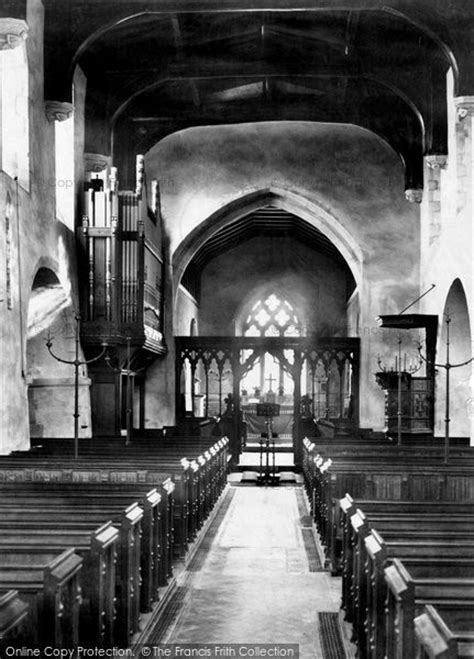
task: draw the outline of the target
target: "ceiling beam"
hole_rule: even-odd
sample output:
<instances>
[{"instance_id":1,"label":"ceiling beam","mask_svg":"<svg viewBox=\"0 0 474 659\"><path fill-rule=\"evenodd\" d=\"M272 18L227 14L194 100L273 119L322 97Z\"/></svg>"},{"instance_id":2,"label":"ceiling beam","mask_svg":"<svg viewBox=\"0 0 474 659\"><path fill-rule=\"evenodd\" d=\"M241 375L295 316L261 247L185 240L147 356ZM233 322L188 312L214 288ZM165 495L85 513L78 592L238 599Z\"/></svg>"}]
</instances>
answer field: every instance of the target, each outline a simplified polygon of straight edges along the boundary
<instances>
[{"instance_id":1,"label":"ceiling beam","mask_svg":"<svg viewBox=\"0 0 474 659\"><path fill-rule=\"evenodd\" d=\"M178 16L175 13L171 18L172 28L178 62L182 65L185 63L185 53L180 25ZM189 82L193 99L193 103L196 107L200 107L200 96L198 87L195 79L190 79Z\"/></svg>"},{"instance_id":2,"label":"ceiling beam","mask_svg":"<svg viewBox=\"0 0 474 659\"><path fill-rule=\"evenodd\" d=\"M348 13L345 34L345 42L344 53L346 57L350 57L355 49L355 45L357 30L359 22L360 16L360 11L350 11Z\"/></svg>"}]
</instances>

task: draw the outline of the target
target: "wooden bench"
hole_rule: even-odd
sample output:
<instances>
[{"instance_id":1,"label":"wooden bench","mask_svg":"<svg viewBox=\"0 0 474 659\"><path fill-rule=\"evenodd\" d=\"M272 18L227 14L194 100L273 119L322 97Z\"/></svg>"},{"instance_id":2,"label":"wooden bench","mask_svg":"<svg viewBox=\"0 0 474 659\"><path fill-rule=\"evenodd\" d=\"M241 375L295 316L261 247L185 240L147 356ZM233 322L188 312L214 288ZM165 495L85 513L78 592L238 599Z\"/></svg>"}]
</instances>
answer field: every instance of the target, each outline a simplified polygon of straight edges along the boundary
<instances>
[{"instance_id":1,"label":"wooden bench","mask_svg":"<svg viewBox=\"0 0 474 659\"><path fill-rule=\"evenodd\" d=\"M109 522L92 532L72 529L63 530L59 533L54 529L25 529L20 531L10 528L1 528L0 543L0 560L9 552L15 556L27 550L31 552L54 552L59 553L67 548L72 548L83 559L82 572L82 580L83 602L81 607L80 628L81 641L85 639L102 646L113 644L115 640L114 630L116 615L115 605L116 587L116 572L115 568L118 536L118 530Z\"/></svg>"},{"instance_id":2,"label":"wooden bench","mask_svg":"<svg viewBox=\"0 0 474 659\"><path fill-rule=\"evenodd\" d=\"M150 611L153 602L158 598L158 576L160 572L162 524L160 505L161 501L161 496L155 488L146 492L134 490L114 493L106 488L95 489L91 488L84 492L80 493L73 487L67 486L53 490L43 483L39 483L28 489L21 486L14 488L3 488L0 484L0 524L1 522L1 512L7 505L11 510L12 506L26 508L39 505L45 512L53 507L57 510L65 507L84 512L98 513L104 517L110 514L121 514L126 507L133 503L138 503L143 510L140 567L141 571L141 611Z\"/></svg>"},{"instance_id":3,"label":"wooden bench","mask_svg":"<svg viewBox=\"0 0 474 659\"><path fill-rule=\"evenodd\" d=\"M338 505L333 516L334 521L326 550L328 562L332 569L334 574L339 574L342 569L341 558L343 551L343 539L346 535L351 516L355 514L359 507L366 515L380 513L388 515L393 513L400 514L418 514L422 513L435 515L444 514L474 514L474 502L414 501L359 499L355 502L347 492L344 497L338 501Z\"/></svg>"},{"instance_id":4,"label":"wooden bench","mask_svg":"<svg viewBox=\"0 0 474 659\"><path fill-rule=\"evenodd\" d=\"M15 509L8 506L0 506L0 528L5 538L11 530L15 538L15 532L39 530L68 532L74 530L90 530L111 516L119 530L116 590L116 597L119 607L116 635L120 641L128 641L139 625L140 603L140 557L141 521L143 517L143 510L135 503L125 509L93 512L86 509L82 510L75 507L62 506L57 509L37 507Z\"/></svg>"},{"instance_id":5,"label":"wooden bench","mask_svg":"<svg viewBox=\"0 0 474 659\"><path fill-rule=\"evenodd\" d=\"M468 532L466 525L474 519L474 512L472 504L457 503L451 502L438 504L437 502L396 502L394 506L384 506L382 502L375 502L373 507L369 501L365 502L364 512L359 510L350 496L346 495L339 503L341 513L339 529L341 536L340 541L342 557L341 565L343 577L342 581L343 595L343 602L347 585L348 571L353 569L353 558L354 550L361 551L360 540L364 538L376 524L377 520L381 520L381 525L387 533L391 530L400 533L401 540L405 529L411 534L413 527L418 528L416 520L421 520L427 532L427 524L431 521L436 531L442 529L438 521L441 517L445 526L447 521L450 532L456 529L450 522L456 520L457 527L462 531Z\"/></svg>"},{"instance_id":6,"label":"wooden bench","mask_svg":"<svg viewBox=\"0 0 474 659\"><path fill-rule=\"evenodd\" d=\"M450 615L445 613L441 615L435 607L429 604L424 607L423 612L414 619L414 629L416 638L415 659L466 659L474 657L474 635L472 617L467 630L459 629L465 625L455 615L452 621Z\"/></svg>"},{"instance_id":7,"label":"wooden bench","mask_svg":"<svg viewBox=\"0 0 474 659\"><path fill-rule=\"evenodd\" d=\"M364 464L324 465L316 468L319 475L313 489L313 503L314 519L323 544L328 547L334 535L334 525L337 525L337 512L338 500L348 492L357 499L376 499L451 501L474 501L474 468L428 464L418 465L403 461L389 464L382 463L370 465Z\"/></svg>"},{"instance_id":8,"label":"wooden bench","mask_svg":"<svg viewBox=\"0 0 474 659\"><path fill-rule=\"evenodd\" d=\"M79 612L81 600L80 573L82 558L70 549L58 554L45 554L25 551L22 555L15 552L14 558L18 563L4 564L0 565L0 590L5 591L14 589L30 607L30 613L25 620L26 630L26 640L32 645L50 645L57 648L67 648L76 647L79 642Z\"/></svg>"},{"instance_id":9,"label":"wooden bench","mask_svg":"<svg viewBox=\"0 0 474 659\"><path fill-rule=\"evenodd\" d=\"M395 557L402 560L408 565L417 565L421 563L434 574L442 575L449 572L457 574L464 569L471 572L474 556L474 541L459 540L455 543L442 541L433 541L429 542L412 539L404 541L384 539L374 530L365 540L367 555L367 571L364 629L365 637L362 642L367 649L367 656L371 659L383 657L385 652L385 604L386 598L385 569Z\"/></svg>"},{"instance_id":10,"label":"wooden bench","mask_svg":"<svg viewBox=\"0 0 474 659\"><path fill-rule=\"evenodd\" d=\"M6 647L20 643L24 640L27 640L27 629L28 621L27 619L30 614L30 606L20 598L17 590L0 590L0 651L5 651Z\"/></svg>"},{"instance_id":11,"label":"wooden bench","mask_svg":"<svg viewBox=\"0 0 474 659\"><path fill-rule=\"evenodd\" d=\"M176 557L183 557L186 553L189 540L188 521L189 511L193 509L193 504L189 502L189 492L190 470L170 465L168 469L162 464L163 471L159 471L151 466L150 461L144 460L131 462L125 465L123 460L91 460L67 458L34 458L28 459L9 456L0 456L0 484L7 482L41 482L52 483L57 482L90 483L94 485L99 483L146 485L158 488L164 481L172 479L174 486L173 498L174 542L173 547Z\"/></svg>"},{"instance_id":12,"label":"wooden bench","mask_svg":"<svg viewBox=\"0 0 474 659\"><path fill-rule=\"evenodd\" d=\"M99 457L80 458L76 460L72 457L57 455L46 456L34 451L21 452L0 457L0 482L18 481L105 482L147 483L155 486L165 478L172 477L175 484L174 502L175 532L175 548L177 556L184 557L188 545L212 508L225 485L225 469L228 440L223 438L211 446L206 457L202 456L200 462L184 460L180 464L176 456L164 459L160 454L148 456L145 452L140 455L125 452L121 455L109 454Z\"/></svg>"},{"instance_id":13,"label":"wooden bench","mask_svg":"<svg viewBox=\"0 0 474 659\"><path fill-rule=\"evenodd\" d=\"M359 511L350 517L350 524L344 524L342 591L342 606L345 610L347 619L353 623L354 636L365 651L366 636L368 629L366 621L371 616L367 612L371 601L380 604L380 584L387 557L365 541L371 532L381 545L382 541L375 530L370 530L370 524L376 526L386 542L408 543L410 556L416 551L427 556L432 552L450 552L452 543L456 541L456 550L462 545L462 551L454 555L461 556L474 557L474 516L470 514L454 516L451 514L434 516L421 514L408 516L402 514L398 515L393 513L385 518L369 516L368 521L363 512Z\"/></svg>"},{"instance_id":14,"label":"wooden bench","mask_svg":"<svg viewBox=\"0 0 474 659\"><path fill-rule=\"evenodd\" d=\"M142 523L142 554L149 549L154 557L151 567L153 580L152 597L156 595L157 587L164 586L172 575L173 549L173 504L174 482L167 478L159 487L159 491L155 488L150 490L147 484L128 485L104 483L91 485L84 484L52 482L0 483L0 499L6 501L17 500L18 496L40 497L53 500L57 498L68 498L71 503L78 498L80 504L93 501L116 502L123 507L137 500L144 512ZM149 569L142 564L142 570Z\"/></svg>"},{"instance_id":15,"label":"wooden bench","mask_svg":"<svg viewBox=\"0 0 474 659\"><path fill-rule=\"evenodd\" d=\"M113 520L117 527L119 555L115 596L120 605L115 628L108 635L102 630L88 636L96 638L98 645L105 645L109 639L122 644L128 643L132 634L137 631L140 611L149 610L158 593L158 586L165 585L171 573L173 556L183 555L190 540L202 524L225 485L227 467L226 452L228 441L223 439L213 445L192 463L184 459L180 464L171 448L165 460L159 455L149 456L147 446L116 456L105 447L101 456L82 457L77 460L67 455L56 454L57 447L46 456L41 449L0 457L0 527L5 531L0 539L0 557L24 543L38 551L54 550L77 545L86 562L91 551L84 538L87 533L104 521ZM133 532L127 535L127 522L121 513L128 502L138 494L142 495L126 511L134 517ZM145 496L150 487L163 483L158 494L155 489L151 498ZM173 515L178 509L178 528L173 526ZM110 615L113 620L113 595ZM100 610L103 604L97 604L96 611ZM140 527L144 529L140 539ZM91 595L91 601L99 601Z\"/></svg>"},{"instance_id":16,"label":"wooden bench","mask_svg":"<svg viewBox=\"0 0 474 659\"><path fill-rule=\"evenodd\" d=\"M472 570L467 572L465 577L425 577L422 569L415 570L412 565L410 572L405 568L402 562L397 559L393 559L393 564L385 569L385 577L388 587L387 591L386 616L386 659L402 659L415 656L415 635L414 620L425 604L433 604L442 615L455 615L460 622L462 627L473 630L474 624L473 618L474 610L474 579Z\"/></svg>"}]
</instances>

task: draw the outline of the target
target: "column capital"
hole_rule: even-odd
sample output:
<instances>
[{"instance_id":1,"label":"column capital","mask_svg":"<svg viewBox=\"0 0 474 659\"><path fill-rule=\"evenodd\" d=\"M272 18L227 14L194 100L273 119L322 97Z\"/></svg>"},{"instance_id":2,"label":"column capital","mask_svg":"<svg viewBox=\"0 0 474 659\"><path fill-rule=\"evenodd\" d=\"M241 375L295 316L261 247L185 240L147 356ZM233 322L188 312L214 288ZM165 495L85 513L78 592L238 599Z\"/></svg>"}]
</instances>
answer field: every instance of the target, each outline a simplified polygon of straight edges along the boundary
<instances>
[{"instance_id":1,"label":"column capital","mask_svg":"<svg viewBox=\"0 0 474 659\"><path fill-rule=\"evenodd\" d=\"M430 169L434 170L445 169L448 160L447 155L435 155L433 154L425 156L426 163Z\"/></svg>"},{"instance_id":2,"label":"column capital","mask_svg":"<svg viewBox=\"0 0 474 659\"><path fill-rule=\"evenodd\" d=\"M455 97L454 100L458 121L463 121L469 114L474 117L474 96L470 95L471 96L463 96Z\"/></svg>"},{"instance_id":3,"label":"column capital","mask_svg":"<svg viewBox=\"0 0 474 659\"><path fill-rule=\"evenodd\" d=\"M22 19L5 17L0 19L0 50L14 49L22 44L26 40L28 32L28 24Z\"/></svg>"},{"instance_id":4,"label":"column capital","mask_svg":"<svg viewBox=\"0 0 474 659\"><path fill-rule=\"evenodd\" d=\"M422 200L423 196L423 189L406 189L405 192L405 196L407 200L411 203L416 203L420 204Z\"/></svg>"},{"instance_id":5,"label":"column capital","mask_svg":"<svg viewBox=\"0 0 474 659\"><path fill-rule=\"evenodd\" d=\"M56 101L45 101L45 112L47 120L51 122L56 121L64 121L68 119L72 116L74 108L73 104L68 102Z\"/></svg>"},{"instance_id":6,"label":"column capital","mask_svg":"<svg viewBox=\"0 0 474 659\"><path fill-rule=\"evenodd\" d=\"M84 168L85 172L89 172L98 173L108 168L110 161L110 156L105 154L86 152L88 153L84 153Z\"/></svg>"}]
</instances>

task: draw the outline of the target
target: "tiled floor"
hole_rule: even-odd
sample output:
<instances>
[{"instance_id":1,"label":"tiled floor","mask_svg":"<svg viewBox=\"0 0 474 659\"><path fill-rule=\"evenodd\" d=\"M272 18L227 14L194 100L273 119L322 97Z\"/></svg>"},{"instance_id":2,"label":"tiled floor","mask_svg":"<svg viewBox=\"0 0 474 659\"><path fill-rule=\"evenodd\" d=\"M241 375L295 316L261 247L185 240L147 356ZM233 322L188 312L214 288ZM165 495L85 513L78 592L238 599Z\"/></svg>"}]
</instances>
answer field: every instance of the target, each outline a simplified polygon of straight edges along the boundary
<instances>
[{"instance_id":1,"label":"tiled floor","mask_svg":"<svg viewBox=\"0 0 474 659\"><path fill-rule=\"evenodd\" d=\"M193 572L184 571L180 578L187 588L186 603L174 627L163 640L169 643L227 644L294 643L299 645L300 657L307 659L321 659L322 655L318 637L318 611L338 612L340 596L340 581L324 571L310 573L301 531L304 521L298 509L295 488L236 488L232 501L211 546L201 570Z\"/></svg>"}]
</instances>

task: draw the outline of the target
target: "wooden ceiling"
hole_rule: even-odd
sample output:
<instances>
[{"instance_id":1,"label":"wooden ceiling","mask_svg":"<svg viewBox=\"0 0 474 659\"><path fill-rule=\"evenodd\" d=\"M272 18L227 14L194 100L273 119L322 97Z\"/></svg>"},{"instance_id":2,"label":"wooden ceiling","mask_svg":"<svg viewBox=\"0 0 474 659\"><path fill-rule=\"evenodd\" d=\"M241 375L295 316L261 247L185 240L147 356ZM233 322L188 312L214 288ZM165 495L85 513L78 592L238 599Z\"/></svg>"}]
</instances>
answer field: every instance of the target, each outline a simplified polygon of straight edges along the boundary
<instances>
[{"instance_id":1,"label":"wooden ceiling","mask_svg":"<svg viewBox=\"0 0 474 659\"><path fill-rule=\"evenodd\" d=\"M306 221L287 211L268 204L263 208L253 211L216 232L213 237L205 242L195 254L185 270L181 282L198 300L199 294L201 274L205 267L215 258L253 238L259 237L270 238L288 238L300 242L315 251L315 260L319 254L330 260L339 267L346 277L347 298L355 288L355 282L352 274L343 256L329 239L322 233Z\"/></svg>"},{"instance_id":2,"label":"wooden ceiling","mask_svg":"<svg viewBox=\"0 0 474 659\"><path fill-rule=\"evenodd\" d=\"M474 39L474 3L470 0L73 0L43 0L45 11L45 99L71 101L71 82L76 65L80 65L87 77L86 150L108 152L113 146L119 159L122 151L144 152L169 133L191 126L270 120L297 120L352 123L372 130L391 144L406 165L406 187L422 187L422 154L445 154L447 150L446 112L446 71L453 67L457 95L474 94L474 73L471 61ZM0 16L26 13L26 0L3 0Z\"/></svg>"}]
</instances>

